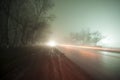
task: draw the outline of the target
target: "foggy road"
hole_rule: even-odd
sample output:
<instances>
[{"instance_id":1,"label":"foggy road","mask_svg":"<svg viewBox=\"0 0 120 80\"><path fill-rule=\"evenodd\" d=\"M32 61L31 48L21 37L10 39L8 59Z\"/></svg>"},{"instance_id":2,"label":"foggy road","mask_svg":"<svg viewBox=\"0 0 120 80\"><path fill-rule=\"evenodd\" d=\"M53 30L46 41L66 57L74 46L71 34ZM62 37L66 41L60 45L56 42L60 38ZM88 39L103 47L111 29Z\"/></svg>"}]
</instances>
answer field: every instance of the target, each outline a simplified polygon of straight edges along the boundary
<instances>
[{"instance_id":1,"label":"foggy road","mask_svg":"<svg viewBox=\"0 0 120 80\"><path fill-rule=\"evenodd\" d=\"M9 50L0 56L1 58L2 66L0 74L1 74L1 80L120 80L120 54L118 53L109 52L101 51L97 51L88 49L84 49L69 47L63 47L63 46L61 47L49 48L45 47L41 48L39 47L24 49L14 49L9 51ZM11 54L8 53L12 52L11 53Z\"/></svg>"},{"instance_id":2,"label":"foggy road","mask_svg":"<svg viewBox=\"0 0 120 80\"><path fill-rule=\"evenodd\" d=\"M120 0L0 0L0 80L120 80L120 22Z\"/></svg>"},{"instance_id":3,"label":"foggy road","mask_svg":"<svg viewBox=\"0 0 120 80\"><path fill-rule=\"evenodd\" d=\"M67 46L64 46L57 48L63 53L72 61L78 65L84 70L97 80L120 80L120 53L107 52L103 51L92 50L88 49L78 48Z\"/></svg>"},{"instance_id":4,"label":"foggy road","mask_svg":"<svg viewBox=\"0 0 120 80\"><path fill-rule=\"evenodd\" d=\"M2 76L1 80L94 80L91 76L82 69L76 64L74 63L63 54L65 53L62 53L58 50L55 48L30 48L29 50L29 48L24 50L23 51L18 49L9 55L9 57L11 57L13 53L19 55L19 56L15 57L17 58L12 61L14 62L10 62L9 60L9 66L4 66L2 69L4 73ZM10 52L9 50L8 53ZM5 59L7 59L6 57ZM8 65L7 63L6 65ZM3 60L4 62L4 59Z\"/></svg>"}]
</instances>

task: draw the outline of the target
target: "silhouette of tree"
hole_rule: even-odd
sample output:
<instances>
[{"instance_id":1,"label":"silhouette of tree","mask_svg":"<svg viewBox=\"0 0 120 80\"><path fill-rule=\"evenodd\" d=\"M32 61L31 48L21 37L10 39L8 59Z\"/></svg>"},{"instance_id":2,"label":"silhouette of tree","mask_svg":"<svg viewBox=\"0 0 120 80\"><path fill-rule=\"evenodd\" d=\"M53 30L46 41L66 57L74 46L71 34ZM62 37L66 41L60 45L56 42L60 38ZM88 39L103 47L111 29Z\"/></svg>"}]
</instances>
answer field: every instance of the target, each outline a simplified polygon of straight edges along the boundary
<instances>
[{"instance_id":1,"label":"silhouette of tree","mask_svg":"<svg viewBox=\"0 0 120 80\"><path fill-rule=\"evenodd\" d=\"M54 5L52 0L0 0L0 23L1 21L0 28L0 46L5 46L3 47L12 46L17 46L31 44L35 43L38 39L39 37L39 41L44 41L44 40L46 37L45 33L46 34L50 32L49 25L50 19L51 17L49 13L48 12Z\"/></svg>"},{"instance_id":2,"label":"silhouette of tree","mask_svg":"<svg viewBox=\"0 0 120 80\"><path fill-rule=\"evenodd\" d=\"M77 42L77 44L88 45L96 45L98 41L99 42L103 37L100 33L99 31L91 32L90 29L82 29L78 32L74 32L70 33L70 35L69 39L71 42L76 44Z\"/></svg>"}]
</instances>

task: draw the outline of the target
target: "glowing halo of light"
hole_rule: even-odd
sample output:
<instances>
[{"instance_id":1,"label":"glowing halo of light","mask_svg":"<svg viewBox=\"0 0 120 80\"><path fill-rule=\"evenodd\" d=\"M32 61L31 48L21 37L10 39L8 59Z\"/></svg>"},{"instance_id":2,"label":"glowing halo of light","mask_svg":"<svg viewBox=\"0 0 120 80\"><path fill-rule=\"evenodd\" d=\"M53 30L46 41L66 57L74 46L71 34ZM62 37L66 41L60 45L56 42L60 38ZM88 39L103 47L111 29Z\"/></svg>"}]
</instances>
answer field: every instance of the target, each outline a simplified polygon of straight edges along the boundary
<instances>
[{"instance_id":1,"label":"glowing halo of light","mask_svg":"<svg viewBox=\"0 0 120 80\"><path fill-rule=\"evenodd\" d=\"M57 43L54 41L52 40L48 42L47 45L48 46L53 47L57 46Z\"/></svg>"}]
</instances>

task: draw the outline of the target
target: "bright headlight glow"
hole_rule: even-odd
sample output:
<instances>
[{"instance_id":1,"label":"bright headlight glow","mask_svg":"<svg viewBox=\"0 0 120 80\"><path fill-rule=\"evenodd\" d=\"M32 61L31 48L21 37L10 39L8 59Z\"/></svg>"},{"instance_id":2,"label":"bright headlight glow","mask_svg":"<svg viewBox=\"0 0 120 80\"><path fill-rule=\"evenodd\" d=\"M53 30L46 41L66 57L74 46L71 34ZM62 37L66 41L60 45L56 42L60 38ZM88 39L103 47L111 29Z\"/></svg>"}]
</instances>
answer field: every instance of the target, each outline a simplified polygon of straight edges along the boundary
<instances>
[{"instance_id":1,"label":"bright headlight glow","mask_svg":"<svg viewBox=\"0 0 120 80\"><path fill-rule=\"evenodd\" d=\"M47 44L49 46L54 47L58 44L54 41L49 41Z\"/></svg>"}]
</instances>

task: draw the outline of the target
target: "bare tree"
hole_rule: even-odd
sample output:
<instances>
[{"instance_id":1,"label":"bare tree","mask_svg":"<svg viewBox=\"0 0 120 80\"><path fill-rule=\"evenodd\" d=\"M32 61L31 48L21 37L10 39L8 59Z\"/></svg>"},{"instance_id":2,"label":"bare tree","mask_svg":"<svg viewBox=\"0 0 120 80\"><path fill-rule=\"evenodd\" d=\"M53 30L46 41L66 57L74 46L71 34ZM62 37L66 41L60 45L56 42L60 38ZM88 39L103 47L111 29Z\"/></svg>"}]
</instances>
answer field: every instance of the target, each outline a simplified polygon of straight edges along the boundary
<instances>
[{"instance_id":1,"label":"bare tree","mask_svg":"<svg viewBox=\"0 0 120 80\"><path fill-rule=\"evenodd\" d=\"M77 32L71 33L69 39L72 43L86 45L96 45L98 41L99 42L103 37L100 33L101 32L95 31L96 32L91 32L90 29L81 29L80 32Z\"/></svg>"},{"instance_id":2,"label":"bare tree","mask_svg":"<svg viewBox=\"0 0 120 80\"><path fill-rule=\"evenodd\" d=\"M17 46L21 45L25 45L30 42L33 43L40 37L44 35L44 37L38 39L40 40L44 39L45 35L43 34L43 30L46 33L48 32L46 32L49 28L48 24L50 19L49 19L50 17L48 13L49 10L53 7L53 3L52 0L1 0L0 7L0 11L2 11L2 13L0 13L1 21L2 22L0 28L0 46L2 45ZM38 35L39 33L39 36L35 36ZM45 30L46 28L47 30Z\"/></svg>"},{"instance_id":3,"label":"bare tree","mask_svg":"<svg viewBox=\"0 0 120 80\"><path fill-rule=\"evenodd\" d=\"M9 16L10 12L10 8L12 0L0 0L0 23L1 21L0 28L0 46L8 46L9 44L8 32L9 28L8 30L9 23L8 18L9 20L10 14Z\"/></svg>"}]
</instances>

